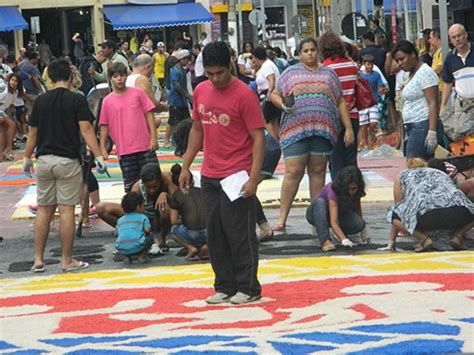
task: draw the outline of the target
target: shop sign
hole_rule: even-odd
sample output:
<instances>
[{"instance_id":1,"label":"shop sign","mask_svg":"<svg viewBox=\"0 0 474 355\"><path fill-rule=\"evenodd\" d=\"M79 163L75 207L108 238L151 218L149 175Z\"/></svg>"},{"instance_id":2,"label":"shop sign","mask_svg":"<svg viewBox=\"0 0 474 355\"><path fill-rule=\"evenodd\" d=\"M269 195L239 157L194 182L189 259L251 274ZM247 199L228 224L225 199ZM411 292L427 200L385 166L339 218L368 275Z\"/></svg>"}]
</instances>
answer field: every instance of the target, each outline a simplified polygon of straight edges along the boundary
<instances>
[{"instance_id":1,"label":"shop sign","mask_svg":"<svg viewBox=\"0 0 474 355\"><path fill-rule=\"evenodd\" d=\"M30 20L31 24L31 32L35 34L39 34L40 32L40 17L38 16L32 16Z\"/></svg>"},{"instance_id":2,"label":"shop sign","mask_svg":"<svg viewBox=\"0 0 474 355\"><path fill-rule=\"evenodd\" d=\"M128 0L128 3L132 4L141 5L153 5L172 4L177 4L178 2L178 0Z\"/></svg>"}]
</instances>

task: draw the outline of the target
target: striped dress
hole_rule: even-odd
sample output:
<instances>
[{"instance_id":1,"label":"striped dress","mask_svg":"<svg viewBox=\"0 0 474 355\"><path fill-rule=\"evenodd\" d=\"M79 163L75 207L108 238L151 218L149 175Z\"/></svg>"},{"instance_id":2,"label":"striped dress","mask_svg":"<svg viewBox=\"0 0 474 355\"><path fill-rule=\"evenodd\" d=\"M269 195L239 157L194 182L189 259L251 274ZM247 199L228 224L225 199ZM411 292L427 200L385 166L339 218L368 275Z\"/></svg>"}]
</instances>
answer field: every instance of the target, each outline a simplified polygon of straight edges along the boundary
<instances>
[{"instance_id":1,"label":"striped dress","mask_svg":"<svg viewBox=\"0 0 474 355\"><path fill-rule=\"evenodd\" d=\"M341 124L338 106L339 101L343 95L341 83L335 72L330 68L322 66L318 69L314 71L309 70L301 64L297 64L286 69L277 81L277 89L283 97L288 96L293 93L295 99L295 103L291 114L283 114L280 126L280 140L281 148L285 148L306 138L318 136L328 139L333 146L335 145L341 128Z\"/></svg>"}]
</instances>

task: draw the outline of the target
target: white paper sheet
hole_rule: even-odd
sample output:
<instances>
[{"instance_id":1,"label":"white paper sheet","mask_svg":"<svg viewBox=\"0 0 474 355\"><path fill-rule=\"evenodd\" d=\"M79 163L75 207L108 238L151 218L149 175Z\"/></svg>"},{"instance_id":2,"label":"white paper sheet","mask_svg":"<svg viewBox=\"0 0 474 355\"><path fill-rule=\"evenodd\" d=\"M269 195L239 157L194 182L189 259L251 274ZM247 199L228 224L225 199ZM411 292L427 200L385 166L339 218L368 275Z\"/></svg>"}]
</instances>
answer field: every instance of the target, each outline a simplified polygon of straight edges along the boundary
<instances>
[{"instance_id":1,"label":"white paper sheet","mask_svg":"<svg viewBox=\"0 0 474 355\"><path fill-rule=\"evenodd\" d=\"M241 192L242 186L248 181L249 177L248 173L245 171L240 171L231 175L224 179L220 182L222 187L224 191L232 202L236 200L241 197L242 197Z\"/></svg>"}]
</instances>

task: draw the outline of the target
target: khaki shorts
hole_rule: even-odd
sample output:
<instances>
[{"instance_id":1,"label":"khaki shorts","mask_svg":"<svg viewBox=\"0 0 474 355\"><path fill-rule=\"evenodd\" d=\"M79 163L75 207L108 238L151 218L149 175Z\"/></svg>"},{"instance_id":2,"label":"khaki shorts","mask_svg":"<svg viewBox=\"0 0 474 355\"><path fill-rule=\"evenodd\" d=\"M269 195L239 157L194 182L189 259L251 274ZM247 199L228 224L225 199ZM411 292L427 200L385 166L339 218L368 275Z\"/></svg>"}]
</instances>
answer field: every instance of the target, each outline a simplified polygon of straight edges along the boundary
<instances>
[{"instance_id":1,"label":"khaki shorts","mask_svg":"<svg viewBox=\"0 0 474 355\"><path fill-rule=\"evenodd\" d=\"M81 165L78 159L73 159L52 155L45 155L38 158L36 170L37 174L37 203L41 206L50 206L58 204L74 206L80 202L80 188L82 181L82 174Z\"/></svg>"},{"instance_id":2,"label":"khaki shorts","mask_svg":"<svg viewBox=\"0 0 474 355\"><path fill-rule=\"evenodd\" d=\"M28 120L32 113L33 107L39 95L25 94L23 98L24 100L26 110L27 116L28 114Z\"/></svg>"}]
</instances>

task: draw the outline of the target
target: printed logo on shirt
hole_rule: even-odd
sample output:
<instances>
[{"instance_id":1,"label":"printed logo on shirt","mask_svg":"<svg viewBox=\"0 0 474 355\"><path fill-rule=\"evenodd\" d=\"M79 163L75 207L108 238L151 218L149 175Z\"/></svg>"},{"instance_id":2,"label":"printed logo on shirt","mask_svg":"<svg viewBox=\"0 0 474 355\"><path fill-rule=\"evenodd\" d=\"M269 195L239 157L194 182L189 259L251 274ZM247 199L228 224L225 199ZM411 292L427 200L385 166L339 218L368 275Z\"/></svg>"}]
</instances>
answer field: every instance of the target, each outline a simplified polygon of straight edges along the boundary
<instances>
[{"instance_id":1,"label":"printed logo on shirt","mask_svg":"<svg viewBox=\"0 0 474 355\"><path fill-rule=\"evenodd\" d=\"M228 114L224 113L218 113L210 111L206 111L206 110L203 104L198 105L198 111L201 116L201 120L202 124L211 125L217 124L218 123L224 127L226 127L230 124L231 120L230 116Z\"/></svg>"}]
</instances>

